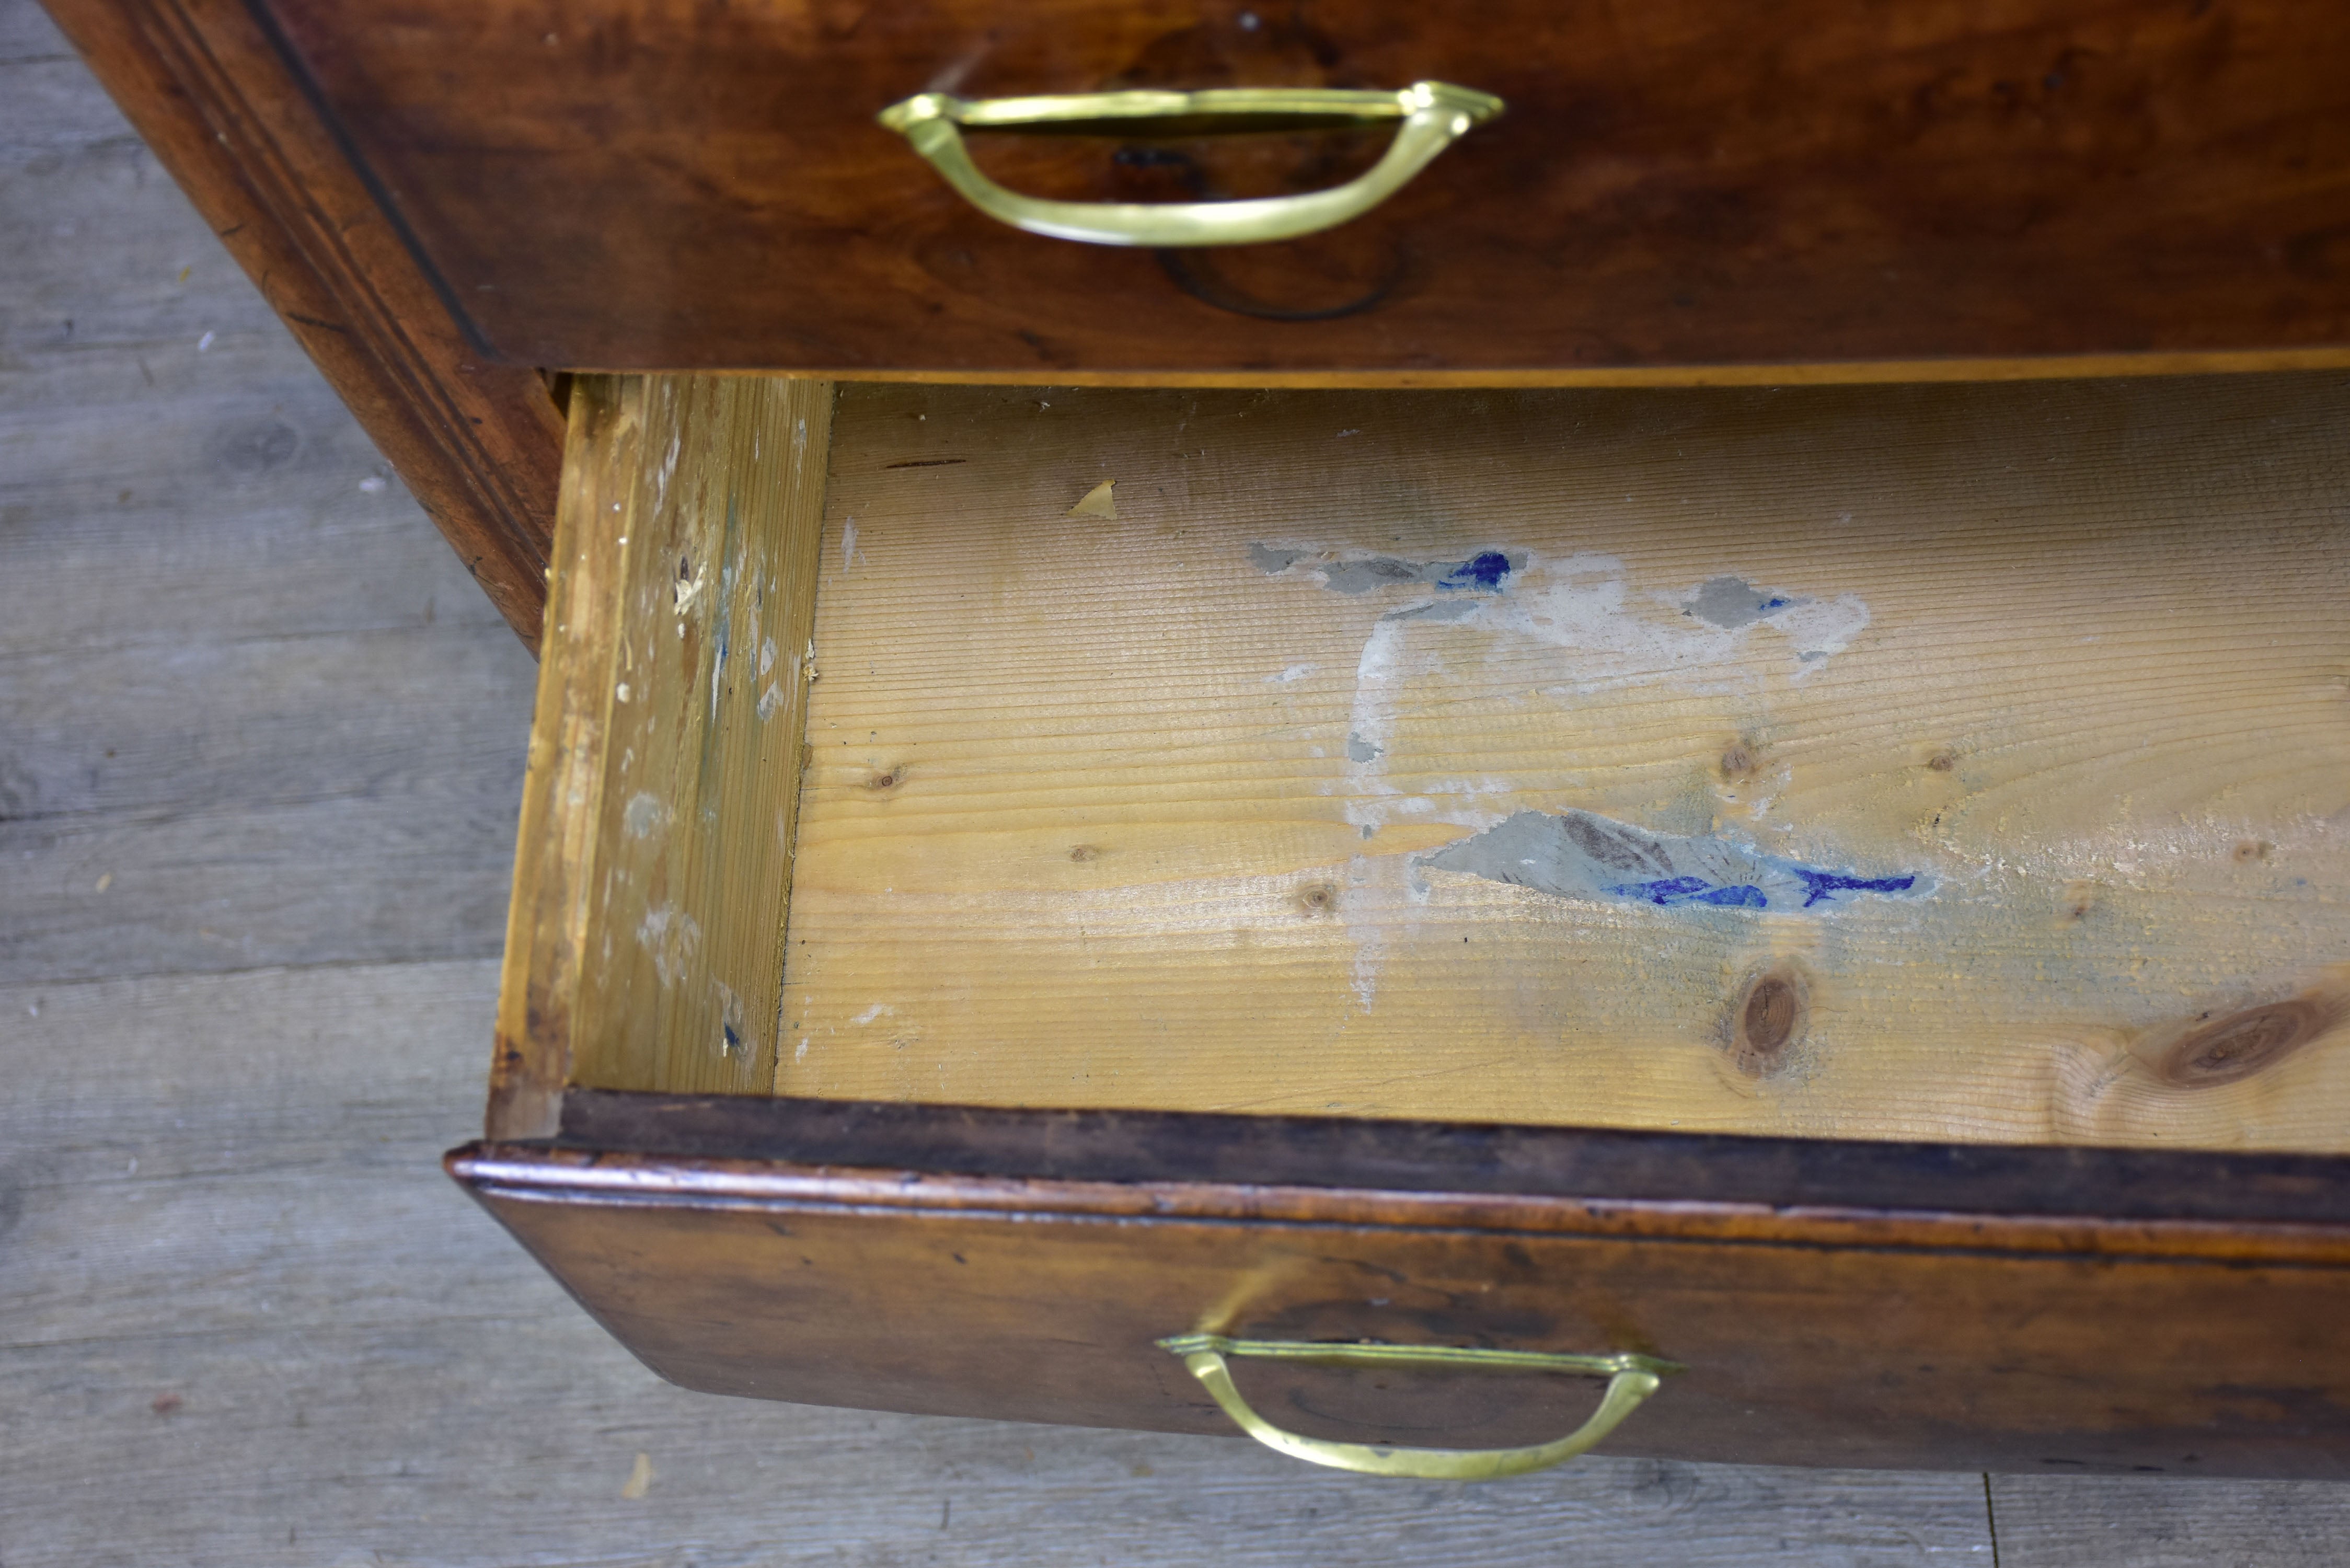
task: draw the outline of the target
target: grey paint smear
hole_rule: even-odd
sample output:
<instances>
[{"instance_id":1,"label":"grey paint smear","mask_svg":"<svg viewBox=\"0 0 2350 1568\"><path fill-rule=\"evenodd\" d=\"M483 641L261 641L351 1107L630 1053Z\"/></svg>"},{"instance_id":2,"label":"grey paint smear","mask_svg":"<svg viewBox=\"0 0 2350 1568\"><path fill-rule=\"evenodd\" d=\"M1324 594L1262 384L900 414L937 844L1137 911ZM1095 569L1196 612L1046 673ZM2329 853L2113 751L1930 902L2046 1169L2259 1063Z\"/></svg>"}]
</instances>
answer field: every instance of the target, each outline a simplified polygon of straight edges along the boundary
<instances>
[{"instance_id":1,"label":"grey paint smear","mask_svg":"<svg viewBox=\"0 0 2350 1568\"><path fill-rule=\"evenodd\" d=\"M1645 903L1666 908L1706 907L1823 912L1863 897L1918 898L1934 890L1930 876L1900 870L1870 876L1814 867L1764 854L1719 837L1660 835L1583 810L1555 815L1523 810L1482 833L1420 860L1429 868L1461 872L1565 898Z\"/></svg>"},{"instance_id":2,"label":"grey paint smear","mask_svg":"<svg viewBox=\"0 0 2350 1568\"><path fill-rule=\"evenodd\" d=\"M1716 576L1700 585L1692 599L1682 602L1683 612L1724 629L1735 629L1759 622L1778 612L1813 602L1807 598L1760 588L1735 576Z\"/></svg>"},{"instance_id":3,"label":"grey paint smear","mask_svg":"<svg viewBox=\"0 0 2350 1568\"><path fill-rule=\"evenodd\" d=\"M1347 754L1351 761L1357 763L1368 763L1382 755L1383 748L1377 744L1365 741L1359 732L1351 732L1348 737L1346 747Z\"/></svg>"},{"instance_id":4,"label":"grey paint smear","mask_svg":"<svg viewBox=\"0 0 2350 1568\"><path fill-rule=\"evenodd\" d=\"M1482 607L1479 600L1472 598L1452 598L1434 601L1388 612L1380 618L1388 621L1406 620L1454 621L1465 618Z\"/></svg>"}]
</instances>

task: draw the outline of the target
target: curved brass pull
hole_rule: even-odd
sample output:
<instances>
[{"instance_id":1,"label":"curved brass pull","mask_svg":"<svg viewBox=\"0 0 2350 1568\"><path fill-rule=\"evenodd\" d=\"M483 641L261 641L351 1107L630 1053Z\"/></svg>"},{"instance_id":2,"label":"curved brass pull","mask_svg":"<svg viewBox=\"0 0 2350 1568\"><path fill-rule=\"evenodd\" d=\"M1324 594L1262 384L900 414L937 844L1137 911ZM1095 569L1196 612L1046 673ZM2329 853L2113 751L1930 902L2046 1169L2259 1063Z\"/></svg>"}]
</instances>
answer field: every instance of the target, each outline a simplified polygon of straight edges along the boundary
<instances>
[{"instance_id":1,"label":"curved brass pull","mask_svg":"<svg viewBox=\"0 0 2350 1568\"><path fill-rule=\"evenodd\" d=\"M1177 1355L1230 1417L1259 1443L1306 1462L1353 1471L1419 1479L1469 1480L1490 1480L1527 1473L1574 1459L1599 1442L1659 1387L1661 1376L1683 1370L1676 1364L1636 1354L1579 1355L1376 1344L1325 1344L1233 1340L1214 1334L1192 1334L1159 1340L1159 1346ZM1335 1365L1442 1366L1608 1376L1608 1386L1596 1410L1574 1433L1549 1443L1518 1448L1474 1450L1383 1447L1309 1438L1278 1428L1255 1412L1235 1388L1224 1358L1232 1355Z\"/></svg>"},{"instance_id":2,"label":"curved brass pull","mask_svg":"<svg viewBox=\"0 0 2350 1568\"><path fill-rule=\"evenodd\" d=\"M1503 111L1503 102L1492 95L1440 82L1419 82L1399 91L1232 88L1182 92L1140 90L1072 96L969 100L927 92L893 104L877 118L883 126L899 132L964 197L993 218L1032 233L1087 243L1151 248L1260 244L1315 233L1355 218L1393 194L1461 134ZM970 158L959 129L1032 128L1054 132L1135 130L1157 133L1242 130L1316 124L1361 124L1399 119L1395 139L1376 166L1342 186L1296 196L1182 203L1087 203L1038 199L1014 192L982 173Z\"/></svg>"}]
</instances>

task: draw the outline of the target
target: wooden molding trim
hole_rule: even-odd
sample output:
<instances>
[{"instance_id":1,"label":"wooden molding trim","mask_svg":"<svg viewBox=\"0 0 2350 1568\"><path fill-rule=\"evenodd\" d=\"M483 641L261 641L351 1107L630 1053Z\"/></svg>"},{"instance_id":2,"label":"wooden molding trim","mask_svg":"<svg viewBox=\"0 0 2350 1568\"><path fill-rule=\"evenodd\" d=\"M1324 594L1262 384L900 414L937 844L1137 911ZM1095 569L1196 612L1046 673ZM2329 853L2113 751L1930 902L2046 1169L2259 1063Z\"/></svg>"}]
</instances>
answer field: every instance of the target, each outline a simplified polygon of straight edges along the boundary
<instances>
[{"instance_id":1,"label":"wooden molding trim","mask_svg":"<svg viewBox=\"0 0 2350 1568\"><path fill-rule=\"evenodd\" d=\"M1962 1214L2043 1225L2350 1228L2350 1160L2337 1157L2057 1147L1905 1143L1299 1116L1120 1111L1021 1110L894 1103L635 1093L573 1088L563 1097L556 1147L644 1158L655 1164L701 1160L774 1161L812 1168L889 1168L991 1181L1350 1190L1465 1200L1471 1198L1791 1213Z\"/></svg>"},{"instance_id":2,"label":"wooden molding trim","mask_svg":"<svg viewBox=\"0 0 2350 1568\"><path fill-rule=\"evenodd\" d=\"M854 368L788 373L838 382L1097 388L1294 389L1670 389L1991 382L2207 375L2303 373L2350 369L2350 348L2331 348L2090 354L2039 357L1630 366L1344 371L1255 369L1230 371L1172 369L1101 370L1025 366L984 369L908 370ZM778 371L723 369L702 373L728 376L773 376Z\"/></svg>"},{"instance_id":3,"label":"wooden molding trim","mask_svg":"<svg viewBox=\"0 0 2350 1568\"><path fill-rule=\"evenodd\" d=\"M825 1166L585 1152L532 1145L474 1143L449 1152L443 1167L475 1196L515 1202L910 1217L1010 1218L1026 1225L1073 1221L1249 1223L1427 1232L1467 1232L1804 1249L1856 1249L2001 1258L2037 1256L2330 1270L2350 1267L2350 1228L2167 1220L2120 1220L2093 1216L1982 1215L1964 1210L1915 1210L1866 1205L1818 1208L1682 1200L1617 1200L1539 1195L1489 1195L1183 1181L1118 1183L941 1175L881 1167Z\"/></svg>"},{"instance_id":4,"label":"wooden molding trim","mask_svg":"<svg viewBox=\"0 0 2350 1568\"><path fill-rule=\"evenodd\" d=\"M563 420L536 371L493 364L464 335L328 125L259 12L230 0L44 0L54 20L306 350L525 642L537 647L560 467Z\"/></svg>"}]
</instances>

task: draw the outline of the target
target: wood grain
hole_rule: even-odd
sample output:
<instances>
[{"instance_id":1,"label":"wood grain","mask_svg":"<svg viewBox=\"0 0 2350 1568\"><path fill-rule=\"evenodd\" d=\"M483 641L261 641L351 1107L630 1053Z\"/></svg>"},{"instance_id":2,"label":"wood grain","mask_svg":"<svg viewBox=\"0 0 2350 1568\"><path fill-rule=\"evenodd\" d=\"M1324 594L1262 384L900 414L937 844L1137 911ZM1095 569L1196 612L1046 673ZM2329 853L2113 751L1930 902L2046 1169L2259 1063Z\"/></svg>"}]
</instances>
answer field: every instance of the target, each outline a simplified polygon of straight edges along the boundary
<instances>
[{"instance_id":1,"label":"wood grain","mask_svg":"<svg viewBox=\"0 0 2350 1568\"><path fill-rule=\"evenodd\" d=\"M509 859L532 679L531 663L293 339L37 9L19 5L0 84L0 982L304 964L484 957L496 952L504 922L503 876L478 873Z\"/></svg>"},{"instance_id":2,"label":"wood grain","mask_svg":"<svg viewBox=\"0 0 2350 1568\"><path fill-rule=\"evenodd\" d=\"M618 369L787 369L842 377L948 371L1042 382L1072 373L1214 374L1245 385L1272 374L1536 376L1749 366L1991 361L2328 351L2350 348L2350 284L2341 213L2350 185L2350 21L2338 6L2265 0L2200 8L2163 0L1927 0L1889 8L1799 1L1653 0L1633 11L1507 0L1467 21L1405 0L1281 10L1213 0L1001 6L954 0L711 9L656 0L392 4L359 26L335 0L271 0L266 6L335 126L483 340L508 363ZM1331 233L1280 246L1165 257L1023 235L972 210L872 115L925 88L978 96L1240 85L1398 87L1430 77L1495 91L1511 105L1376 213ZM974 138L978 158L1019 190L1080 200L1153 201L1324 188L1377 151L1377 139L1298 135L1130 143L1017 136Z\"/></svg>"},{"instance_id":3,"label":"wood grain","mask_svg":"<svg viewBox=\"0 0 2350 1568\"><path fill-rule=\"evenodd\" d=\"M2350 876L2333 825L2350 804L2350 670L2343 660L2342 380L2314 379L1762 392L1354 395L851 389L837 428L793 919L778 1093L949 1103L1303 1113L1877 1137L2343 1150L2350 1034L2338 1028L2350 932L2328 892ZM1706 846L1749 846L1845 875L1915 877L1914 894L1748 909L1558 894L1429 863L1521 813L1573 814ZM1743 1019L1766 980L1792 1000L1759 1054ZM1441 576L1487 555L1509 564L1490 595ZM1063 515L1102 479L1116 480L1117 521ZM2231 1054L2290 1015L2257 1072Z\"/></svg>"},{"instance_id":4,"label":"wood grain","mask_svg":"<svg viewBox=\"0 0 2350 1568\"><path fill-rule=\"evenodd\" d=\"M494 1127L552 1130L552 1094L572 1075L611 1086L742 1090L772 1083L775 1014L792 862L814 583L833 390L821 382L650 377L584 379L575 386L551 611L555 635L541 675L507 941L508 976L492 1097Z\"/></svg>"},{"instance_id":5,"label":"wood grain","mask_svg":"<svg viewBox=\"0 0 2350 1568\"><path fill-rule=\"evenodd\" d=\"M255 11L227 0L56 0L50 15L447 536L472 574L525 641L536 647L560 451L560 421L536 370L494 364L443 301L317 107Z\"/></svg>"},{"instance_id":6,"label":"wood grain","mask_svg":"<svg viewBox=\"0 0 2350 1568\"><path fill-rule=\"evenodd\" d=\"M2341 1561L2343 1533L2310 1518L2310 1510L2329 1508L2350 1489L2313 1483L2271 1482L2230 1489L2169 1484L2162 1478L1992 1477L1988 1482L2002 1563L2097 1563L2117 1568L2197 1568L2218 1563L2272 1563L2282 1568L2320 1568Z\"/></svg>"}]
</instances>

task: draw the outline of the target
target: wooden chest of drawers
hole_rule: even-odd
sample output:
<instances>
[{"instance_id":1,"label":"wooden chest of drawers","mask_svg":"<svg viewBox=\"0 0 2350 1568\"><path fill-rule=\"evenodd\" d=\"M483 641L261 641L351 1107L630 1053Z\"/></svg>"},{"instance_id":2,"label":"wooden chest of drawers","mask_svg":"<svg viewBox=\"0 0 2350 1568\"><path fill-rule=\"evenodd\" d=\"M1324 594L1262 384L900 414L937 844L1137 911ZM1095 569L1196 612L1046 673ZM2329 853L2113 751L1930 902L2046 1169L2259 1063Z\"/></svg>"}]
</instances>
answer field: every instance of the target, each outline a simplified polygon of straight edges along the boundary
<instances>
[{"instance_id":1,"label":"wooden chest of drawers","mask_svg":"<svg viewBox=\"0 0 2350 1568\"><path fill-rule=\"evenodd\" d=\"M310 0L49 0L53 11L545 661L487 1137L452 1169L639 1355L691 1386L821 1402L1200 1431L1267 1422L1311 1459L1348 1442L1513 1451L1575 1428L1607 1378L1611 1451L1782 1462L2338 1476L2350 1459L2350 1172L2345 1155L2344 465L2350 24L2329 5L1661 5L1626 15L1488 6L1472 31L1424 8L846 5L339 6ZM907 96L1397 88L1442 78L1508 104L1356 223L1241 250L1084 245L1020 233L972 206L875 113ZM1319 110L1258 114L1253 135L1003 139L973 166L1008 187L1074 204L1295 197L1371 169L1382 137ZM1358 1341L1502 1356L1347 1362ZM2032 379L2224 369L2291 373L2100 382Z\"/></svg>"},{"instance_id":2,"label":"wooden chest of drawers","mask_svg":"<svg viewBox=\"0 0 2350 1568\"><path fill-rule=\"evenodd\" d=\"M2338 377L1717 392L1243 393L869 387L656 377L580 380L509 949L491 1135L451 1168L616 1333L668 1376L717 1391L958 1414L1206 1430L1226 1422L1164 1340L1407 1345L1640 1359L1582 1370L1681 1367L1610 1439L1612 1451L1780 1462L2332 1475L2344 1464L2350 1249L2341 1109L2350 1086L2338 827L2350 757ZM1583 1417L1544 1367L1312 1366L1238 1368L1242 1397L1296 1439L1509 1449L1558 1437Z\"/></svg>"}]
</instances>

